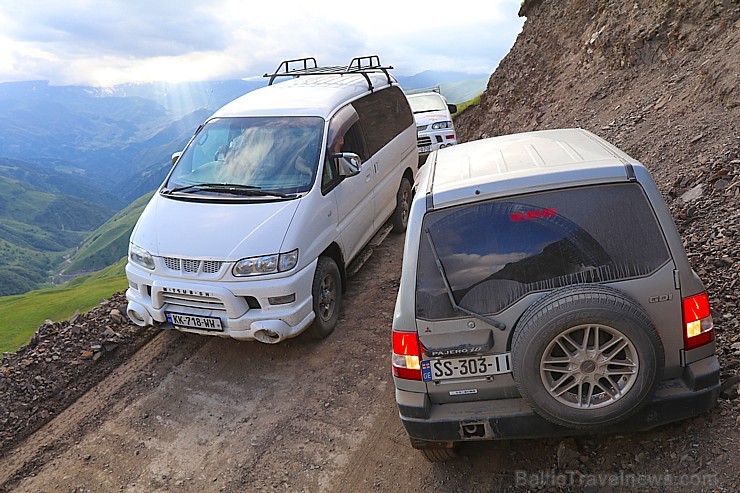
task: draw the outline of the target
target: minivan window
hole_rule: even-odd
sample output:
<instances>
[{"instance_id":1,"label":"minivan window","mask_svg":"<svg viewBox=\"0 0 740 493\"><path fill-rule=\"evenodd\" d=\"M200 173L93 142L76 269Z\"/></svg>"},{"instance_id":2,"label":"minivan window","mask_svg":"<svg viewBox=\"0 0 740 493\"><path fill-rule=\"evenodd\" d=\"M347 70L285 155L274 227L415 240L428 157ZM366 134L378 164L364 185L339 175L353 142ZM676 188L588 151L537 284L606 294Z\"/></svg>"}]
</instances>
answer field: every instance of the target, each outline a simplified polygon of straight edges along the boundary
<instances>
[{"instance_id":1,"label":"minivan window","mask_svg":"<svg viewBox=\"0 0 740 493\"><path fill-rule=\"evenodd\" d=\"M197 186L207 184L228 184L243 191L249 189L286 194L306 192L311 188L317 172L324 122L321 117L248 117L244 118L221 118L210 120L193 139L183 153L165 184L167 190L187 189L188 194L225 195L222 189Z\"/></svg>"},{"instance_id":2,"label":"minivan window","mask_svg":"<svg viewBox=\"0 0 740 493\"><path fill-rule=\"evenodd\" d=\"M373 155L406 129L415 124L405 95L396 85L387 89L374 92L352 103L360 118L364 132L369 155Z\"/></svg>"},{"instance_id":3,"label":"minivan window","mask_svg":"<svg viewBox=\"0 0 740 493\"><path fill-rule=\"evenodd\" d=\"M649 275L667 262L670 255L657 220L641 187L637 184L616 184L561 190L487 201L430 212L425 216L422 232L428 229L457 304L476 313L491 314L500 312L528 293L579 283L594 283L620 280ZM416 314L418 318L430 320L466 316L453 309L428 240L422 235L417 270Z\"/></svg>"},{"instance_id":4,"label":"minivan window","mask_svg":"<svg viewBox=\"0 0 740 493\"><path fill-rule=\"evenodd\" d=\"M344 152L355 153L360 157L361 163L367 159L367 152L365 146L362 132L359 123L355 123L342 135L342 144L340 148L327 150L325 157L325 161L322 178L321 188L322 194L326 194L334 188L342 179L339 173L337 160L331 157L332 153Z\"/></svg>"},{"instance_id":5,"label":"minivan window","mask_svg":"<svg viewBox=\"0 0 740 493\"><path fill-rule=\"evenodd\" d=\"M412 95L408 97L411 108L414 114L437 111L447 111L448 109L443 99L439 96L432 94L425 94L423 95Z\"/></svg>"}]
</instances>

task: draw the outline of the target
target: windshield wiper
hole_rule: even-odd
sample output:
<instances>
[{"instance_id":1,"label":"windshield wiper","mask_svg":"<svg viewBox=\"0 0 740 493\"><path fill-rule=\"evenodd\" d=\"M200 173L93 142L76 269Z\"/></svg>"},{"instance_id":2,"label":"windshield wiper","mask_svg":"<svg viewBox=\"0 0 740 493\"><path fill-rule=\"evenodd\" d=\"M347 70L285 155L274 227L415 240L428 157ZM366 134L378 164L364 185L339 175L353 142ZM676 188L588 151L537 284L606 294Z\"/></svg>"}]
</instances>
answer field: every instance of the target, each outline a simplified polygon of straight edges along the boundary
<instances>
[{"instance_id":1,"label":"windshield wiper","mask_svg":"<svg viewBox=\"0 0 740 493\"><path fill-rule=\"evenodd\" d=\"M428 228L425 229L425 234L431 247L435 262L442 278L453 309L459 310L487 323L501 330L506 330L506 325L491 318L458 305L455 300L452 290L438 254L430 232Z\"/></svg>"},{"instance_id":2,"label":"windshield wiper","mask_svg":"<svg viewBox=\"0 0 740 493\"><path fill-rule=\"evenodd\" d=\"M437 108L439 109L429 109L423 110L413 111L413 114L427 113L428 112L440 111L444 110L441 108Z\"/></svg>"},{"instance_id":3,"label":"windshield wiper","mask_svg":"<svg viewBox=\"0 0 740 493\"><path fill-rule=\"evenodd\" d=\"M285 198L292 198L296 196L275 191L261 190L260 187L240 184L222 183L201 183L182 186L171 189L163 189L162 194L168 194L185 191L210 190L246 196L265 196Z\"/></svg>"}]
</instances>

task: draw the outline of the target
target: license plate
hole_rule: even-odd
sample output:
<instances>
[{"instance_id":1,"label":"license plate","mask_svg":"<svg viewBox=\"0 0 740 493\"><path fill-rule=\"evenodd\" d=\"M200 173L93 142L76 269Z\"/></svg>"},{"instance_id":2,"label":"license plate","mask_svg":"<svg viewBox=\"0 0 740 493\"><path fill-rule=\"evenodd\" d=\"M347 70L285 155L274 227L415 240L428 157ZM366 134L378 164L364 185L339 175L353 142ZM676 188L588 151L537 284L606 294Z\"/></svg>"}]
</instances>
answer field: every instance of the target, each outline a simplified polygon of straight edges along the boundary
<instances>
[{"instance_id":1,"label":"license plate","mask_svg":"<svg viewBox=\"0 0 740 493\"><path fill-rule=\"evenodd\" d=\"M418 148L418 152L421 153L430 153L432 150L432 146L423 146Z\"/></svg>"},{"instance_id":2,"label":"license plate","mask_svg":"<svg viewBox=\"0 0 740 493\"><path fill-rule=\"evenodd\" d=\"M204 330L223 331L221 320L216 317L208 317L166 312L167 321L172 324L179 327L190 328Z\"/></svg>"},{"instance_id":3,"label":"license plate","mask_svg":"<svg viewBox=\"0 0 740 493\"><path fill-rule=\"evenodd\" d=\"M433 381L449 379L485 376L507 373L511 372L510 357L510 353L498 354L472 357L458 358L451 358L428 360L422 361L421 365L423 381Z\"/></svg>"}]
</instances>

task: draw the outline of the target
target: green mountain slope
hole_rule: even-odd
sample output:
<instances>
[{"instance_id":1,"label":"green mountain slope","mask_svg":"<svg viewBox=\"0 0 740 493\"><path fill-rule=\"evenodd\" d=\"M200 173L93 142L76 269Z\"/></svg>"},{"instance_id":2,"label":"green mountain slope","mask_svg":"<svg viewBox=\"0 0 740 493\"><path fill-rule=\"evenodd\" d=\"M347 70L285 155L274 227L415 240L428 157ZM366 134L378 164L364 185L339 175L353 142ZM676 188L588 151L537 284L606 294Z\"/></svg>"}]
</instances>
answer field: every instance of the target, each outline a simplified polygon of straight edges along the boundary
<instances>
[{"instance_id":1,"label":"green mountain slope","mask_svg":"<svg viewBox=\"0 0 740 493\"><path fill-rule=\"evenodd\" d=\"M32 334L48 319L59 321L67 319L77 310L86 311L96 306L100 299L104 299L126 288L127 284L124 272L126 260L122 258L120 262L94 274L79 277L61 286L28 292L20 295L0 297L0 352L15 351L22 345L27 344Z\"/></svg>"},{"instance_id":2,"label":"green mountain slope","mask_svg":"<svg viewBox=\"0 0 740 493\"><path fill-rule=\"evenodd\" d=\"M17 180L32 184L39 190L60 195L70 195L90 202L103 204L114 209L120 209L128 203L123 199L111 193L106 192L90 184L96 180L84 171L69 164L65 165L46 160L42 164L0 157L0 176Z\"/></svg>"},{"instance_id":3,"label":"green mountain slope","mask_svg":"<svg viewBox=\"0 0 740 493\"><path fill-rule=\"evenodd\" d=\"M113 216L84 240L77 250L65 263L63 267L62 277L78 273L99 270L117 262L127 255L128 244L131 233L138 218L154 192L150 192L135 201L127 207Z\"/></svg>"},{"instance_id":4,"label":"green mountain slope","mask_svg":"<svg viewBox=\"0 0 740 493\"><path fill-rule=\"evenodd\" d=\"M109 208L72 197L40 191L37 187L22 181L0 176L0 296L15 294L39 287L48 279L49 272L68 250L78 244L108 217L113 213Z\"/></svg>"}]
</instances>

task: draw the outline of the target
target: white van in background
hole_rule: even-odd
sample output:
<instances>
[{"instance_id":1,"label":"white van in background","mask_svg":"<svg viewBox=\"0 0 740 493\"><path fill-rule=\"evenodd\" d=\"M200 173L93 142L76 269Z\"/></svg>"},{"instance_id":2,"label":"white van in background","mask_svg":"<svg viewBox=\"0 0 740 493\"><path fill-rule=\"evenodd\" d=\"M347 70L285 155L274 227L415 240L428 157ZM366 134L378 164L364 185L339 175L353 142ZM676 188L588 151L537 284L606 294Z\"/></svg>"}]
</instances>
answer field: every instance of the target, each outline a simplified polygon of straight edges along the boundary
<instances>
[{"instance_id":1,"label":"white van in background","mask_svg":"<svg viewBox=\"0 0 740 493\"><path fill-rule=\"evenodd\" d=\"M451 114L457 111L456 105L448 103L446 99L440 94L440 88L437 86L432 88L409 90L405 91L415 119L418 133L417 142L420 162L425 161L428 154L442 148L457 144L457 140Z\"/></svg>"},{"instance_id":2,"label":"white van in background","mask_svg":"<svg viewBox=\"0 0 740 493\"><path fill-rule=\"evenodd\" d=\"M337 321L346 284L346 266L390 217L396 232L405 232L414 174L418 161L414 120L405 95L377 56L354 58L347 66L318 67L315 57L284 61L270 77L269 86L251 92L224 106L197 129L184 151L173 156L174 167L146 208L132 233L127 268L128 316L139 325L156 324L185 331L273 344L306 331L317 339L331 334ZM293 79L273 85L278 76Z\"/></svg>"}]
</instances>

